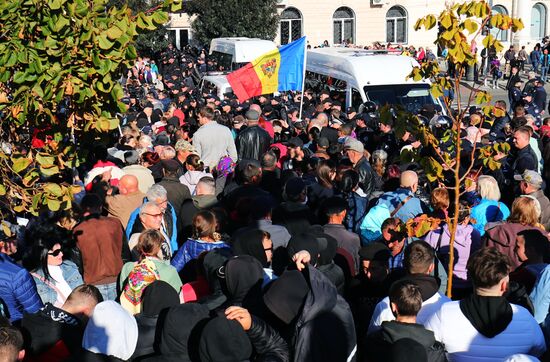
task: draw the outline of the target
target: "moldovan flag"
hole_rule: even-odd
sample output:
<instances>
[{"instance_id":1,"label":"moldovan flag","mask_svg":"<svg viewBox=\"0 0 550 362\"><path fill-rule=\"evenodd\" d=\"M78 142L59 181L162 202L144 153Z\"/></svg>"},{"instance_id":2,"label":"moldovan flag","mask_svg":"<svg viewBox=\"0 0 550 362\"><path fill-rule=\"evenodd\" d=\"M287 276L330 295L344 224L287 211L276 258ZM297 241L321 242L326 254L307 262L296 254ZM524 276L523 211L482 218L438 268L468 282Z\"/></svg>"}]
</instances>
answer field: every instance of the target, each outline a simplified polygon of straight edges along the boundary
<instances>
[{"instance_id":1,"label":"moldovan flag","mask_svg":"<svg viewBox=\"0 0 550 362\"><path fill-rule=\"evenodd\" d=\"M305 66L304 62L306 41L304 36L302 38L262 55L250 63L239 69L227 75L227 79L239 101L242 102L252 97L264 94L270 94L279 91L298 90L302 90Z\"/></svg>"}]
</instances>

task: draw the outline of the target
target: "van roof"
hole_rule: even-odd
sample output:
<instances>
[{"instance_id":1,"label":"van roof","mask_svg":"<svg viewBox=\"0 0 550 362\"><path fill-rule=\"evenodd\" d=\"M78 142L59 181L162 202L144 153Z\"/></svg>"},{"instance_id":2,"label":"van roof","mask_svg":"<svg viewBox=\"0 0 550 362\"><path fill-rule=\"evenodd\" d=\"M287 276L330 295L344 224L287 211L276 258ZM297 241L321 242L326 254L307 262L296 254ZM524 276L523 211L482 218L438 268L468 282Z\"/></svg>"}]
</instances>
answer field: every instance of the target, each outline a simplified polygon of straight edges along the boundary
<instances>
[{"instance_id":1,"label":"van roof","mask_svg":"<svg viewBox=\"0 0 550 362\"><path fill-rule=\"evenodd\" d=\"M368 85L384 85L395 84L416 83L411 79L406 80L407 75L409 75L413 67L419 65L415 59L406 56L388 53L387 51L376 51L350 48L328 47L309 50L307 56L307 70L327 75L344 80L356 79L358 83L356 86L361 87ZM430 83L424 80L419 83Z\"/></svg>"},{"instance_id":2,"label":"van roof","mask_svg":"<svg viewBox=\"0 0 550 362\"><path fill-rule=\"evenodd\" d=\"M270 51L277 49L276 44L272 41L255 38L237 37L229 37L225 38L218 38L212 39L210 47L210 55L214 51L232 55L233 61L237 63L246 63L255 59L259 56Z\"/></svg>"}]
</instances>

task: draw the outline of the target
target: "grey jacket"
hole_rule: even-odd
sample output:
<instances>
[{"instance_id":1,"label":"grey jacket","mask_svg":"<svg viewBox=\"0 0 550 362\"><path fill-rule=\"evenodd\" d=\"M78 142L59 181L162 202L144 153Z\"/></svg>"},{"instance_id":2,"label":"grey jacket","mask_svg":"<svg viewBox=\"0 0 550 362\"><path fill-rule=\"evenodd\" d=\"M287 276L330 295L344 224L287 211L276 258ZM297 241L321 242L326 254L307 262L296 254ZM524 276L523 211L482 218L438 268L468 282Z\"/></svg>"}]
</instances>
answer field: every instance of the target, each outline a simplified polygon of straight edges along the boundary
<instances>
[{"instance_id":1,"label":"grey jacket","mask_svg":"<svg viewBox=\"0 0 550 362\"><path fill-rule=\"evenodd\" d=\"M211 121L206 124L202 125L193 137L193 145L206 166L210 166L210 169L214 168L222 157L229 156L236 163L238 158L234 140L231 132L228 128L213 121Z\"/></svg>"}]
</instances>

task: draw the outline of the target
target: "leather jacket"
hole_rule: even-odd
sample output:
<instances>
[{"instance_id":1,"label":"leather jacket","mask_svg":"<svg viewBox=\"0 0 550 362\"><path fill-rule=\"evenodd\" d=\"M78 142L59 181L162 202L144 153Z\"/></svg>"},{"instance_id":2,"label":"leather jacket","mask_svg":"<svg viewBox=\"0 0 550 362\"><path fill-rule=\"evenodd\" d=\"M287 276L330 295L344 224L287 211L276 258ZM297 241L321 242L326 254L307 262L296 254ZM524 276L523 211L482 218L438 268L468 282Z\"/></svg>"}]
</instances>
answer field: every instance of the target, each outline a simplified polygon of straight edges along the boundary
<instances>
[{"instance_id":1,"label":"leather jacket","mask_svg":"<svg viewBox=\"0 0 550 362\"><path fill-rule=\"evenodd\" d=\"M236 142L236 146L239 160L248 159L260 160L260 158L264 153L268 151L271 142L271 138L265 130L258 126L251 126L242 130L237 137Z\"/></svg>"},{"instance_id":2,"label":"leather jacket","mask_svg":"<svg viewBox=\"0 0 550 362\"><path fill-rule=\"evenodd\" d=\"M376 189L376 184L374 171L369 163L366 158L363 157L358 161L354 167L354 169L359 175L359 185L368 198Z\"/></svg>"}]
</instances>

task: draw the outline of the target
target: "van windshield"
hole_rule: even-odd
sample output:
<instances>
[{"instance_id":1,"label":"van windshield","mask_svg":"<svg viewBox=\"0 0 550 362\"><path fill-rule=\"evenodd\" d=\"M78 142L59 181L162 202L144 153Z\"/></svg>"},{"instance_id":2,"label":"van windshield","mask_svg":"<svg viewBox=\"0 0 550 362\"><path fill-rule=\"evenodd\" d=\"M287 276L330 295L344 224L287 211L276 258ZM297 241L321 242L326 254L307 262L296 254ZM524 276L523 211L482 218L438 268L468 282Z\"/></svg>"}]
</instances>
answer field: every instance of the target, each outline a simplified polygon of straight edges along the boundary
<instances>
[{"instance_id":1,"label":"van windshield","mask_svg":"<svg viewBox=\"0 0 550 362\"><path fill-rule=\"evenodd\" d=\"M425 104L435 104L434 100L430 93L430 84L400 84L398 85L364 86L364 89L367 99L381 106L388 104L398 104L403 106L408 111L412 113L417 114Z\"/></svg>"}]
</instances>

